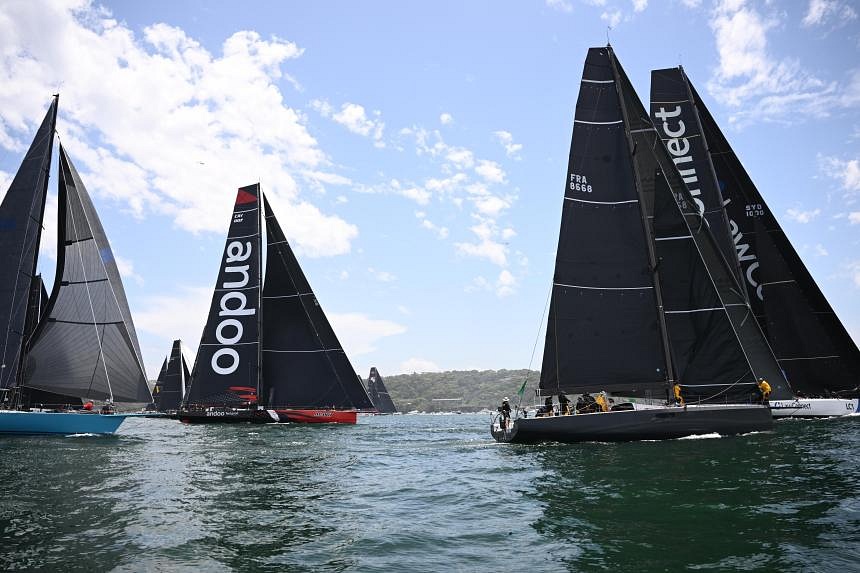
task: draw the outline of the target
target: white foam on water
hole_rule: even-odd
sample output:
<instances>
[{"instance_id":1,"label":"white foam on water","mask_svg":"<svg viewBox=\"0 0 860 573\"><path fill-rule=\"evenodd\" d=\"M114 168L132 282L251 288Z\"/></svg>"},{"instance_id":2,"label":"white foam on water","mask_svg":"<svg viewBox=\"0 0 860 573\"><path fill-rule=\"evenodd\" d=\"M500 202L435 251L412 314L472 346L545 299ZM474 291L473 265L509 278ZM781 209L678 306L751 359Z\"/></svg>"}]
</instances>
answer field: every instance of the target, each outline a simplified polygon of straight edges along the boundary
<instances>
[{"instance_id":1,"label":"white foam on water","mask_svg":"<svg viewBox=\"0 0 860 573\"><path fill-rule=\"evenodd\" d=\"M702 434L686 436L678 438L676 439L681 440L689 440L708 439L712 439L724 437L718 433L713 433Z\"/></svg>"},{"instance_id":2,"label":"white foam on water","mask_svg":"<svg viewBox=\"0 0 860 573\"><path fill-rule=\"evenodd\" d=\"M76 434L71 434L64 436L67 437L75 438L78 437L94 437L99 435L100 434L92 433L74 433Z\"/></svg>"}]
</instances>

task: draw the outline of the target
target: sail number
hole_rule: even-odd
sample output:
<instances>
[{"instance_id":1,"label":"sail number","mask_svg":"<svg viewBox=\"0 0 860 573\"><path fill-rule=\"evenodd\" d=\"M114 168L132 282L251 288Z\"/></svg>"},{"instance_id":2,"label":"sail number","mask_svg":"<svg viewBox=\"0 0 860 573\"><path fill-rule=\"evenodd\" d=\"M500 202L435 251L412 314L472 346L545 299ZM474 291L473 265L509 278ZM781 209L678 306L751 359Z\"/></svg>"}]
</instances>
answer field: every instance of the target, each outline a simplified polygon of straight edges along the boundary
<instances>
[{"instance_id":1,"label":"sail number","mask_svg":"<svg viewBox=\"0 0 860 573\"><path fill-rule=\"evenodd\" d=\"M748 217L755 217L764 215L764 210L762 204L746 204L746 210L745 215Z\"/></svg>"},{"instance_id":2,"label":"sail number","mask_svg":"<svg viewBox=\"0 0 860 573\"><path fill-rule=\"evenodd\" d=\"M591 193L592 191L592 186L588 184L586 176L571 173L570 176L569 187L571 191L577 191Z\"/></svg>"}]
</instances>

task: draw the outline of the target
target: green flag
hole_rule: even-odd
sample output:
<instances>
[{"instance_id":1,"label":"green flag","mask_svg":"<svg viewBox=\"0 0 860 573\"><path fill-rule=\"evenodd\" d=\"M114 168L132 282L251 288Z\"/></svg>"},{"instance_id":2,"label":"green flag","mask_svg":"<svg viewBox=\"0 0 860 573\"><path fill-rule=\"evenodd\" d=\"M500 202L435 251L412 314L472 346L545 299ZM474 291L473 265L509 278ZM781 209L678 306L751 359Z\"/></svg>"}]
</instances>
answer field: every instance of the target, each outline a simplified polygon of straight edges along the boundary
<instances>
[{"instance_id":1,"label":"green flag","mask_svg":"<svg viewBox=\"0 0 860 573\"><path fill-rule=\"evenodd\" d=\"M527 380L526 378L517 393L520 397L522 397L526 388Z\"/></svg>"}]
</instances>

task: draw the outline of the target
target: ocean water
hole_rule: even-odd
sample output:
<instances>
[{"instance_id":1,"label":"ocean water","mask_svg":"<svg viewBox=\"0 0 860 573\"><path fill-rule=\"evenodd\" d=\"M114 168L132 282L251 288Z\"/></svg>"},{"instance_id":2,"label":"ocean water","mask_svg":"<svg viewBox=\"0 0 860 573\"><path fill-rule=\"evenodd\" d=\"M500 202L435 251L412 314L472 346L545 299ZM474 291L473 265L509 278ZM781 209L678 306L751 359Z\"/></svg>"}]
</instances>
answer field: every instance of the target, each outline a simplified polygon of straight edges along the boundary
<instances>
[{"instance_id":1,"label":"ocean water","mask_svg":"<svg viewBox=\"0 0 860 573\"><path fill-rule=\"evenodd\" d=\"M860 418L779 422L773 432L736 437L709 437L662 442L529 446L496 444L488 434L489 415L362 416L357 426L188 426L161 419L129 419L114 437L1 437L0 447L0 570L91 571L489 571L860 571Z\"/></svg>"}]
</instances>

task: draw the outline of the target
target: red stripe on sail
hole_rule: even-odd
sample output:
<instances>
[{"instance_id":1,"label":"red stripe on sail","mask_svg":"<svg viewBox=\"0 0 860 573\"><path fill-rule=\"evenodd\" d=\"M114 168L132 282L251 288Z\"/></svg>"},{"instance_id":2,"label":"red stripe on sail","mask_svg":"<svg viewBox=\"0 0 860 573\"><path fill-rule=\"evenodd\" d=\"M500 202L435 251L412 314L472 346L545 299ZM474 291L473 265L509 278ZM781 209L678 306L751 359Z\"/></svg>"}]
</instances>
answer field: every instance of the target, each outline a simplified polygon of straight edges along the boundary
<instances>
[{"instance_id":1,"label":"red stripe on sail","mask_svg":"<svg viewBox=\"0 0 860 573\"><path fill-rule=\"evenodd\" d=\"M238 205L252 203L257 201L257 197L255 195L248 192L243 189L239 189L236 200L235 204Z\"/></svg>"}]
</instances>

